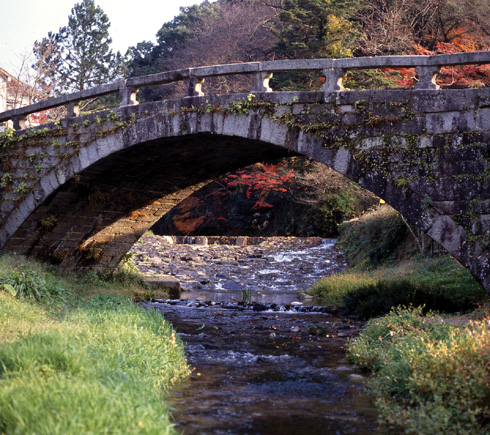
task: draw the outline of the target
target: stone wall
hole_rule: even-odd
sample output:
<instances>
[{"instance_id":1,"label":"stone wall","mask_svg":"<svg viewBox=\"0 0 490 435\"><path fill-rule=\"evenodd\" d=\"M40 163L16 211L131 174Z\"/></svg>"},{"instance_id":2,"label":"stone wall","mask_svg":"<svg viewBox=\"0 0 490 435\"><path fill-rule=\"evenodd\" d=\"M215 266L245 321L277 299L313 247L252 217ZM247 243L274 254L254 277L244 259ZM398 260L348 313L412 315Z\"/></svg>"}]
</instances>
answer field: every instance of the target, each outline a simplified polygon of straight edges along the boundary
<instances>
[{"instance_id":1,"label":"stone wall","mask_svg":"<svg viewBox=\"0 0 490 435\"><path fill-rule=\"evenodd\" d=\"M64 120L60 124L18 132L11 139L2 138L0 175L3 200L0 211L0 241L1 247L59 263L66 267L111 269L143 232L167 210L203 183L229 171L255 162L287 155L302 154L328 165L382 198L449 251L490 291L489 245L490 241L489 136L490 122L490 89L465 89L461 90L395 90L332 92L268 92L244 95L196 97L124 107L116 110Z\"/></svg>"}]
</instances>

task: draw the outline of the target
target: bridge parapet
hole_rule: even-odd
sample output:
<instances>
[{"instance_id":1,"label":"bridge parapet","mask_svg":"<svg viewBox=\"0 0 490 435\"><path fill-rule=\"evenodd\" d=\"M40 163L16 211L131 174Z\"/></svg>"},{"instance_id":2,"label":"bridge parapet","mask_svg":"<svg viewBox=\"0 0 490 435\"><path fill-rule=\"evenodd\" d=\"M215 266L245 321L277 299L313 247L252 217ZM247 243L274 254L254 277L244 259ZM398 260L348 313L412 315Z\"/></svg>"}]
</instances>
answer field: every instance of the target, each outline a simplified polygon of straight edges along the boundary
<instances>
[{"instance_id":1,"label":"bridge parapet","mask_svg":"<svg viewBox=\"0 0 490 435\"><path fill-rule=\"evenodd\" d=\"M336 59L314 59L267 61L208 66L170 71L118 81L86 90L54 98L28 106L0 113L0 122L13 121L14 130L26 129L28 116L35 113L61 106L67 106L67 118L78 116L79 112L78 106L81 101L112 94L120 93L121 97L120 107L129 106L138 104L137 95L139 88L162 85L183 81L187 84L187 97L205 96L202 88L206 78L236 75L253 75L253 83L250 93L273 92L268 83L276 72L287 72L318 71L326 78L321 90L326 93L345 91L342 82L347 72L355 70L387 68L414 68L419 78L413 88L417 90L439 90L436 79L442 67L475 64L490 64L490 51L474 52L424 56L388 56Z\"/></svg>"}]
</instances>

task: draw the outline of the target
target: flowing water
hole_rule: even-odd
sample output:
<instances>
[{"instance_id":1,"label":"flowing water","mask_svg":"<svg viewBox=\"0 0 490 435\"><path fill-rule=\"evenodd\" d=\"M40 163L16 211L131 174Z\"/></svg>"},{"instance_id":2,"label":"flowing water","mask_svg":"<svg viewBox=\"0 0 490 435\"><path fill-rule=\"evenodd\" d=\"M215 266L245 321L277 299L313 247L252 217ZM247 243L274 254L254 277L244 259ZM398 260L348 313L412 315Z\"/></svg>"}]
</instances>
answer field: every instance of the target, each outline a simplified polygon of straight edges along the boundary
<instances>
[{"instance_id":1,"label":"flowing water","mask_svg":"<svg viewBox=\"0 0 490 435\"><path fill-rule=\"evenodd\" d=\"M302 292L322 277L346 268L346 262L341 252L334 247L335 239L271 238L269 245L248 246L244 247L231 245L170 245L162 243L162 238L153 235L133 247L136 262L141 272L148 276L155 275L168 275L177 278L185 290L182 297L186 299L211 300L241 300L241 290L246 289L252 293L254 300L264 302L288 303L297 299L298 292Z\"/></svg>"},{"instance_id":2,"label":"flowing water","mask_svg":"<svg viewBox=\"0 0 490 435\"><path fill-rule=\"evenodd\" d=\"M325 264L333 263L334 255L317 256L328 245L333 249L329 241L316 247L264 254L264 268L254 270L255 290L261 289L260 302L249 304L235 303L229 293L219 290L205 289L205 293L211 293L216 297L205 302L194 300L156 300L143 305L163 312L166 319L172 323L185 344L189 364L193 370L189 380L171 393L169 399L174 410L174 420L177 428L185 434L252 434L285 435L354 434L375 433L377 429L377 414L365 386L366 377L346 361L344 350L346 340L357 335L363 323L348 319L338 318L316 307L306 308L298 303L290 304L293 292L288 290L289 300L281 306L281 281L294 281L298 275L297 271L308 270L302 279L315 280ZM269 291L260 283L261 277L277 273L282 279L274 279ZM225 303L216 302L218 292ZM233 276L228 270L218 275ZM242 281L249 279L235 275ZM271 303L264 304L268 296ZM333 270L337 264L331 264Z\"/></svg>"}]
</instances>

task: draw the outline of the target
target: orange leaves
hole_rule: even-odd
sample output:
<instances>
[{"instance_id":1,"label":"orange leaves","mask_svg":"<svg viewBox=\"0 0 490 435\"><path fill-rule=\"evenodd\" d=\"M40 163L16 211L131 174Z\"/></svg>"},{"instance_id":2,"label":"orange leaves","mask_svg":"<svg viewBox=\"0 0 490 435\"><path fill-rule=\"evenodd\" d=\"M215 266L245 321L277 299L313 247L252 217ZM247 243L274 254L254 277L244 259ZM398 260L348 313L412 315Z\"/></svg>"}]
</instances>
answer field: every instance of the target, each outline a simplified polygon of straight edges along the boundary
<instances>
[{"instance_id":1,"label":"orange leaves","mask_svg":"<svg viewBox=\"0 0 490 435\"><path fill-rule=\"evenodd\" d=\"M441 68L441 71L437 79L437 83L441 86L465 87L469 86L476 87L490 86L490 65L465 65L453 67L451 66ZM479 39L475 36L470 34L462 27L458 27L450 31L447 37L447 41L437 41L433 51L419 44L413 46L414 54L421 55L448 54L463 52L470 52L482 50L486 48L484 41ZM404 76L402 80L392 77L396 82L400 84L408 78L403 69L399 69L400 74ZM435 39L435 35L431 35L429 39Z\"/></svg>"},{"instance_id":2,"label":"orange leaves","mask_svg":"<svg viewBox=\"0 0 490 435\"><path fill-rule=\"evenodd\" d=\"M415 73L415 68L400 68L396 69L392 68L384 68L383 71L388 78L394 81L397 85L401 87L408 88L412 87L414 83Z\"/></svg>"},{"instance_id":3,"label":"orange leaves","mask_svg":"<svg viewBox=\"0 0 490 435\"><path fill-rule=\"evenodd\" d=\"M190 234L196 231L198 227L202 225L206 220L205 216L201 216L197 218L174 219L174 224L177 229L181 232L185 234Z\"/></svg>"},{"instance_id":4,"label":"orange leaves","mask_svg":"<svg viewBox=\"0 0 490 435\"><path fill-rule=\"evenodd\" d=\"M138 220L138 218L143 217L145 217L149 215L146 213L141 212L136 210L137 211L131 211L128 216L129 216L130 219L134 220Z\"/></svg>"},{"instance_id":5,"label":"orange leaves","mask_svg":"<svg viewBox=\"0 0 490 435\"><path fill-rule=\"evenodd\" d=\"M263 197L261 197L255 204L252 208L252 210L254 210L260 208L271 208L274 206L271 204L267 203Z\"/></svg>"},{"instance_id":6,"label":"orange leaves","mask_svg":"<svg viewBox=\"0 0 490 435\"><path fill-rule=\"evenodd\" d=\"M173 218L173 222L176 228L182 233L186 235L190 234L196 231L206 220L205 216L191 217L193 211L197 209L199 204L198 198L192 196L183 201L176 207L179 212Z\"/></svg>"}]
</instances>

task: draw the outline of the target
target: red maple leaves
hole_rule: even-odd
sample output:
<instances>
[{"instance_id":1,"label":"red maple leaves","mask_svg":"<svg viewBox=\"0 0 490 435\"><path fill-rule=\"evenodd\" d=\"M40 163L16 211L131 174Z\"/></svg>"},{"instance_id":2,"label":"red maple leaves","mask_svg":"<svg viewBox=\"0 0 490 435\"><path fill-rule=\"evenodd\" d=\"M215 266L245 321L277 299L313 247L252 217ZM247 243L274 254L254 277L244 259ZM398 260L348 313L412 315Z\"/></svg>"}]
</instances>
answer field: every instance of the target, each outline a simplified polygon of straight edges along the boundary
<instances>
[{"instance_id":1,"label":"red maple leaves","mask_svg":"<svg viewBox=\"0 0 490 435\"><path fill-rule=\"evenodd\" d=\"M259 197L251 209L270 208L274 206L266 201L268 195L272 192L282 192L286 193L289 190L285 187L294 180L294 169L287 167L287 161L282 161L277 164L258 164L254 166L258 169L253 171L247 170L241 170L226 176L223 181L227 188L233 188L243 190L247 198L250 199L258 193Z\"/></svg>"}]
</instances>

